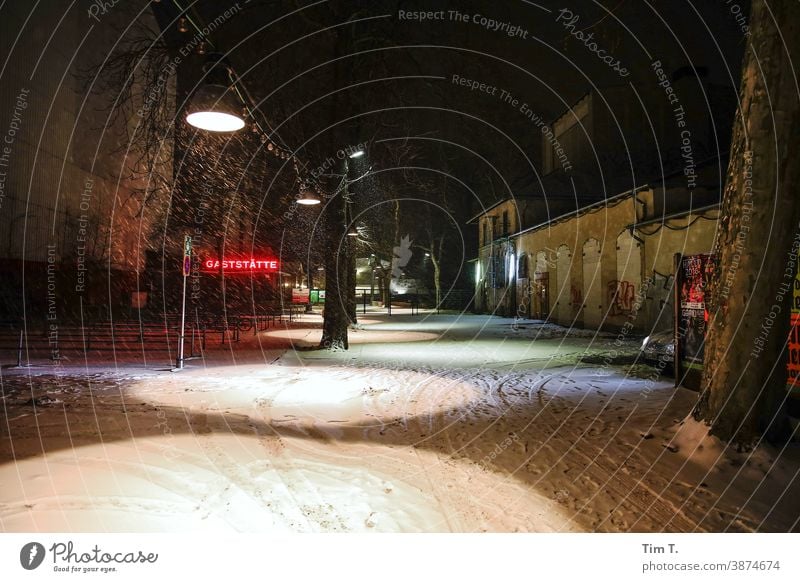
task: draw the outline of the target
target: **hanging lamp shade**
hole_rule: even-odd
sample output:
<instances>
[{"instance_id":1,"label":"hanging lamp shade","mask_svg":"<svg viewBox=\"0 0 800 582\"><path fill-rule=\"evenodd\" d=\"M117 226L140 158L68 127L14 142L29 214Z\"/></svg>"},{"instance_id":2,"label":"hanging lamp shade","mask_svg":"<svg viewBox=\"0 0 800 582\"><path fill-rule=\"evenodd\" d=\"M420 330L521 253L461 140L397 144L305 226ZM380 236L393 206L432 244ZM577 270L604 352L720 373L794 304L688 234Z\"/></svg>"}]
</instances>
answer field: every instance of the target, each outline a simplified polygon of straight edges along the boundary
<instances>
[{"instance_id":1,"label":"hanging lamp shade","mask_svg":"<svg viewBox=\"0 0 800 582\"><path fill-rule=\"evenodd\" d=\"M297 200L297 203L308 206L316 205L321 203L321 200L318 194L314 190L310 188L305 186L301 186L300 192L300 196Z\"/></svg>"},{"instance_id":2,"label":"hanging lamp shade","mask_svg":"<svg viewBox=\"0 0 800 582\"><path fill-rule=\"evenodd\" d=\"M355 225L351 225L346 234L349 237L358 237L359 235L358 231Z\"/></svg>"},{"instance_id":3,"label":"hanging lamp shade","mask_svg":"<svg viewBox=\"0 0 800 582\"><path fill-rule=\"evenodd\" d=\"M190 101L186 109L186 121L191 125L199 129L216 132L230 132L237 131L243 128L245 123L240 107L230 88L222 84L210 83L202 86L198 89Z\"/></svg>"}]
</instances>

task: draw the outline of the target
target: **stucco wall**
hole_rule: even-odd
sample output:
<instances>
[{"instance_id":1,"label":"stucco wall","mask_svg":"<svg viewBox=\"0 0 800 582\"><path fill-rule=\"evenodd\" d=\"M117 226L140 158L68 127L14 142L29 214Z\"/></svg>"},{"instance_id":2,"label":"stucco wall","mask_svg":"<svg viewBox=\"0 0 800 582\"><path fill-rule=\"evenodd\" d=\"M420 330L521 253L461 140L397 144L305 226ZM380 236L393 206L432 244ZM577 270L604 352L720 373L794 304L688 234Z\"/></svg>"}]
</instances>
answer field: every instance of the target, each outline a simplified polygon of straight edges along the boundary
<instances>
[{"instance_id":1,"label":"stucco wall","mask_svg":"<svg viewBox=\"0 0 800 582\"><path fill-rule=\"evenodd\" d=\"M594 326L595 321L602 323L607 310L606 287L616 279L616 237L632 221L633 201L630 197L612 205L603 206L546 227L524 233L516 238L519 253L526 253L532 256L543 250L547 253L550 288L550 320L563 325ZM599 282L601 303L590 306L586 303L586 291L594 286L591 281L584 281L583 270L584 246L589 239L597 239L600 244L600 255ZM565 244L571 253L569 281L569 288L557 288L557 251ZM559 305L563 300L568 303L567 319ZM593 317L595 309L600 312L599 317Z\"/></svg>"},{"instance_id":2,"label":"stucco wall","mask_svg":"<svg viewBox=\"0 0 800 582\"><path fill-rule=\"evenodd\" d=\"M629 195L534 230L530 230L513 237L501 247L496 245L483 247L479 260L481 273L486 274L491 252L500 252L507 256L512 254L517 267L522 253L528 256L528 277L518 278L514 272L508 288L491 290L478 305L481 310L524 318L531 317L538 300L531 295L541 292L541 285L536 285L537 253L544 253L544 261L538 261L539 269L547 272L549 304L549 320L562 325L613 330L632 325L635 332L644 333L671 325L671 290L674 253L694 254L711 252L716 226L716 209L704 210L701 215L693 214L646 224L632 231L628 227L641 219L642 204ZM600 262L597 301L590 303L587 292L597 288L584 278L584 271L595 273L592 269L584 269L585 252L597 252L584 246L593 238L599 242ZM559 288L558 264L568 264L569 274ZM566 247L570 250L571 259L559 261L558 252ZM652 200L652 191L647 190L637 193L638 200Z\"/></svg>"}]
</instances>

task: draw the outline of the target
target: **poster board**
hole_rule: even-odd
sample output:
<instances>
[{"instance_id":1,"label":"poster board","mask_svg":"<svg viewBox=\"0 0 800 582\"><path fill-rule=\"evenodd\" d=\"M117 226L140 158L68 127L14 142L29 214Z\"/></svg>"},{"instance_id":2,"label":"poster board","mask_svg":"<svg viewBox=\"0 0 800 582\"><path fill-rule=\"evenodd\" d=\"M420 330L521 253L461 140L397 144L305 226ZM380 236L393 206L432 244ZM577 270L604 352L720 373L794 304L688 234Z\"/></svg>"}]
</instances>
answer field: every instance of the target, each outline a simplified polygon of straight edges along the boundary
<instances>
[{"instance_id":1,"label":"poster board","mask_svg":"<svg viewBox=\"0 0 800 582\"><path fill-rule=\"evenodd\" d=\"M310 292L310 302L313 304L319 304L325 302L325 289L312 289Z\"/></svg>"},{"instance_id":2,"label":"poster board","mask_svg":"<svg viewBox=\"0 0 800 582\"><path fill-rule=\"evenodd\" d=\"M789 394L789 405L792 416L800 417L800 261L796 261L798 265L793 281L792 302L790 316L790 329L788 341L787 379L786 383Z\"/></svg>"},{"instance_id":3,"label":"poster board","mask_svg":"<svg viewBox=\"0 0 800 582\"><path fill-rule=\"evenodd\" d=\"M309 303L310 295L309 289L304 289L292 288L292 303L297 304L305 304Z\"/></svg>"},{"instance_id":4,"label":"poster board","mask_svg":"<svg viewBox=\"0 0 800 582\"><path fill-rule=\"evenodd\" d=\"M706 292L715 267L715 257L710 254L676 256L676 283L675 287L676 297L676 383L692 389L699 389L703 368L706 331L709 316L706 301Z\"/></svg>"}]
</instances>

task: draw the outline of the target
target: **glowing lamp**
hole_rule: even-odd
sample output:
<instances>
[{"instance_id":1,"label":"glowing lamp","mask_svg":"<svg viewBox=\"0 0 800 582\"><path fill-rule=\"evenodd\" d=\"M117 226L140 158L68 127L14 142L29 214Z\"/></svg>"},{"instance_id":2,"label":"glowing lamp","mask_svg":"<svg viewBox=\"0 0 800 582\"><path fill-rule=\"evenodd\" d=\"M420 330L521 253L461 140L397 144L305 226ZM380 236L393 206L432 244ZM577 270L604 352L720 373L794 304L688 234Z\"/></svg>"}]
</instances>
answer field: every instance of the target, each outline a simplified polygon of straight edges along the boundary
<instances>
[{"instance_id":1,"label":"glowing lamp","mask_svg":"<svg viewBox=\"0 0 800 582\"><path fill-rule=\"evenodd\" d=\"M300 197L297 199L297 203L308 206L316 205L321 203L320 197L311 188L305 187L301 187L300 193Z\"/></svg>"},{"instance_id":2,"label":"glowing lamp","mask_svg":"<svg viewBox=\"0 0 800 582\"><path fill-rule=\"evenodd\" d=\"M237 131L243 128L245 123L236 99L230 92L229 87L218 84L207 84L198 89L187 107L186 121L191 125L199 129L216 132L230 132Z\"/></svg>"}]
</instances>

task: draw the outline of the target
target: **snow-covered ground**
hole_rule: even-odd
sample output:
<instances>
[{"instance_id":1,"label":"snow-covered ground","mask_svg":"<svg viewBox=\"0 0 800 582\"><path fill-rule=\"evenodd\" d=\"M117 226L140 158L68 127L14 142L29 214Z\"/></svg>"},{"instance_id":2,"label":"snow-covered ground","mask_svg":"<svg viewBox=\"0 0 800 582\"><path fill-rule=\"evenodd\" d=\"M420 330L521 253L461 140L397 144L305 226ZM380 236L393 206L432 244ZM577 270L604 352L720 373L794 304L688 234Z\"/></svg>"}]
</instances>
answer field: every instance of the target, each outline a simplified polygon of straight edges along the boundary
<instances>
[{"instance_id":1,"label":"snow-covered ground","mask_svg":"<svg viewBox=\"0 0 800 582\"><path fill-rule=\"evenodd\" d=\"M286 329L272 329L194 361L181 373L166 372L168 362L100 364L2 371L2 446L0 456L0 528L5 531L777 531L797 530L800 502L798 449L761 447L751 454L733 452L706 435L704 427L686 418L698 396L640 364L619 364L636 353L636 340L486 316L370 313L362 317L347 352L309 350L319 339L319 316L308 316Z\"/></svg>"}]
</instances>

